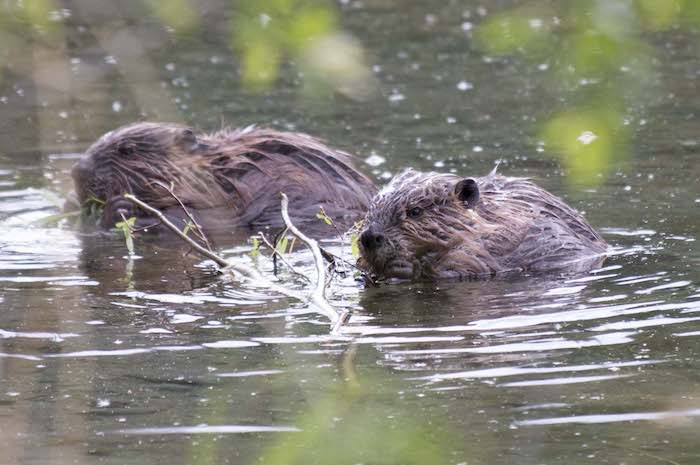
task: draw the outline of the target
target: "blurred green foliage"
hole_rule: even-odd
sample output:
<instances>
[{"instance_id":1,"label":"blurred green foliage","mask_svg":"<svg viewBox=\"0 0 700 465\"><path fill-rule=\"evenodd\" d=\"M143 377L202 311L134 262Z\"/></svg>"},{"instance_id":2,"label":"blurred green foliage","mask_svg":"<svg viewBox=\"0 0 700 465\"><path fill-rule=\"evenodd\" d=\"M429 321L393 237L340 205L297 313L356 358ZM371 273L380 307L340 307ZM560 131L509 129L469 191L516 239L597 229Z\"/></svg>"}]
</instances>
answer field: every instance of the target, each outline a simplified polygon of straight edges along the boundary
<instances>
[{"instance_id":1,"label":"blurred green foliage","mask_svg":"<svg viewBox=\"0 0 700 465\"><path fill-rule=\"evenodd\" d=\"M190 2L192 0L148 0L147 3L154 15L158 17L163 23L169 26L177 32L183 32L190 31L199 24L199 19L197 14Z\"/></svg>"},{"instance_id":2,"label":"blurred green foliage","mask_svg":"<svg viewBox=\"0 0 700 465\"><path fill-rule=\"evenodd\" d=\"M632 133L628 127L636 110L635 102L642 102L655 85L651 78L657 52L653 45L654 33L684 27L697 27L700 23L700 3L696 0L563 0L558 2L533 2L489 16L476 30L475 39L480 48L492 55L519 55L534 63L542 63L548 74L545 82L553 97L562 103L562 108L553 112L540 127L538 135L547 148L556 152L567 169L570 181L591 184L604 178L600 175L613 168L614 163L626 157Z\"/></svg>"},{"instance_id":3,"label":"blurred green foliage","mask_svg":"<svg viewBox=\"0 0 700 465\"><path fill-rule=\"evenodd\" d=\"M33 0L0 3L0 70L17 67L17 63L32 55L27 53L30 49L30 44L34 46L51 47L59 35L62 29L62 19L53 0ZM3 75L0 71L0 81Z\"/></svg>"},{"instance_id":4,"label":"blurred green foliage","mask_svg":"<svg viewBox=\"0 0 700 465\"><path fill-rule=\"evenodd\" d=\"M364 62L363 51L356 41L339 30L337 11L327 0L245 0L238 3L237 13L232 20L232 46L240 55L242 82L250 89L261 91L269 87L281 76L285 59L296 67L304 77L305 91L312 92L332 90L353 98L362 99L371 93L373 85L372 76Z\"/></svg>"},{"instance_id":5,"label":"blurred green foliage","mask_svg":"<svg viewBox=\"0 0 700 465\"><path fill-rule=\"evenodd\" d=\"M221 40L237 54L242 85L253 91L262 92L272 86L282 75L301 77L301 90L308 94L335 92L357 99L365 98L374 91L374 78L365 63L363 50L357 41L340 30L336 6L329 0L226 0L220 7L221 11L231 15L229 36L222 37L218 30L210 37L215 41ZM39 46L51 47L63 43L55 34L63 28L63 21L79 11L80 5L74 5L75 11L64 9L58 0L12 0L0 4L0 67L12 66L14 58L23 59L27 50ZM139 0L145 12L156 18L176 37L196 32L206 34L211 32L201 28L201 9L194 0ZM117 17L114 22L109 27L120 24ZM124 18L126 25L131 19Z\"/></svg>"},{"instance_id":6,"label":"blurred green foliage","mask_svg":"<svg viewBox=\"0 0 700 465\"><path fill-rule=\"evenodd\" d=\"M452 451L463 448L455 438L445 432L444 426L437 419L420 417L408 407L391 408L389 402L381 402L376 389L383 384L372 382L377 380L386 385L386 379L374 380L365 377L361 384L354 380L347 382L339 381L326 397L313 401L309 408L293 423L302 431L283 435L263 452L256 463L262 465L311 465L342 464L407 465L443 464L453 463Z\"/></svg>"}]
</instances>

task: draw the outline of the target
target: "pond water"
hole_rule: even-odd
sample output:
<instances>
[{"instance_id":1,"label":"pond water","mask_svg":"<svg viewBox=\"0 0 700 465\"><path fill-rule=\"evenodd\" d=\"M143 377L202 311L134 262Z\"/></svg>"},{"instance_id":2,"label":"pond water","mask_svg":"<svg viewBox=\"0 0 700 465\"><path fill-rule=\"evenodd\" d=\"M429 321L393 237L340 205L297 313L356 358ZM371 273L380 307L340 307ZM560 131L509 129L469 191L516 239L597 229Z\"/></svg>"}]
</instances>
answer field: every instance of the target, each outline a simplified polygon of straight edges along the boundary
<instances>
[{"instance_id":1,"label":"pond water","mask_svg":"<svg viewBox=\"0 0 700 465\"><path fill-rule=\"evenodd\" d=\"M199 34L177 40L151 32L157 25L120 11L144 50L114 47L114 38L84 26L91 21L108 21L83 2L76 2L65 50L27 53L28 74L6 70L0 98L0 447L3 463L332 464L700 464L700 219L697 36L678 32L661 37L673 52L659 58L658 80L668 98L649 100L634 122L632 156L617 160L608 176L595 186L572 185L552 154L539 152L529 132L551 103L536 65L515 59L487 59L473 48L461 8L454 1L442 13L425 2L346 4L341 21L367 47L379 89L371 101L308 101L297 95L297 79L286 79L263 95L241 90L231 53ZM130 259L119 238L81 234L65 226L42 225L39 220L59 212L60 198L70 190L69 168L91 142L106 130L142 118L183 121L205 129L254 123L309 132L360 155L362 169L381 183L405 166L483 176L499 161L504 174L531 177L581 210L611 245L611 255L601 269L577 276L526 276L493 281L405 284L363 288L350 278L336 280L329 291L333 304L354 312L341 337L329 337L328 320L295 302L222 278L211 264L168 244L136 243L138 257ZM225 255L248 263L251 244L242 243L225 250ZM310 255L302 250L291 257L303 271L312 272ZM70 95L51 86L45 74L70 81ZM272 265L261 257L256 264L269 273ZM223 20L209 13L212 30ZM36 65L53 62L50 71Z\"/></svg>"}]
</instances>

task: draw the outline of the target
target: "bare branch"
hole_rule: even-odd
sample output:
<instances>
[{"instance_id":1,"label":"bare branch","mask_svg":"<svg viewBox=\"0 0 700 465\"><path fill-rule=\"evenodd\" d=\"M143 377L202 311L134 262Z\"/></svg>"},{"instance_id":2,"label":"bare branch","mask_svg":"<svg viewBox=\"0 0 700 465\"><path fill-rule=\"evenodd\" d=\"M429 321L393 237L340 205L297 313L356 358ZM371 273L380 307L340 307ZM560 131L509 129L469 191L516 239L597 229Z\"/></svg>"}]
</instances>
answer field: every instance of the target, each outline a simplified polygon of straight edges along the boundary
<instances>
[{"instance_id":1,"label":"bare branch","mask_svg":"<svg viewBox=\"0 0 700 465\"><path fill-rule=\"evenodd\" d=\"M286 226L290 232L300 239L313 253L317 274L316 279L315 288L310 295L310 302L314 303L320 308L327 308L326 312L333 311L338 316L332 328L332 333L337 333L342 325L348 321L350 316L349 312L345 311L339 314L325 299L326 275L323 256L317 242L300 231L291 221L288 210L289 200L285 193L280 193L282 198L281 205L281 213Z\"/></svg>"}]
</instances>

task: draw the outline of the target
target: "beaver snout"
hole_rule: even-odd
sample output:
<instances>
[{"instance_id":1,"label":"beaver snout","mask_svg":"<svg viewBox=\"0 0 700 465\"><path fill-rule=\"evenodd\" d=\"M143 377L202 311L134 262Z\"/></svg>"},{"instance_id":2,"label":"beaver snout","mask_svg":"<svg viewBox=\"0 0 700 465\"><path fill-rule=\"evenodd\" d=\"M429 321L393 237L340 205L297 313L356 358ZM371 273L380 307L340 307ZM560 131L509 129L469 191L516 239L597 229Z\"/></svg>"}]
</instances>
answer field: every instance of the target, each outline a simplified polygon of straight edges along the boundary
<instances>
[{"instance_id":1,"label":"beaver snout","mask_svg":"<svg viewBox=\"0 0 700 465\"><path fill-rule=\"evenodd\" d=\"M372 250L380 248L385 242L385 238L383 234L375 229L371 227L364 231L360 236L360 240L363 246L368 250Z\"/></svg>"},{"instance_id":2,"label":"beaver snout","mask_svg":"<svg viewBox=\"0 0 700 465\"><path fill-rule=\"evenodd\" d=\"M89 156L81 159L77 162L74 165L71 173L73 178L84 179L91 175L95 168L94 164L94 160Z\"/></svg>"}]
</instances>

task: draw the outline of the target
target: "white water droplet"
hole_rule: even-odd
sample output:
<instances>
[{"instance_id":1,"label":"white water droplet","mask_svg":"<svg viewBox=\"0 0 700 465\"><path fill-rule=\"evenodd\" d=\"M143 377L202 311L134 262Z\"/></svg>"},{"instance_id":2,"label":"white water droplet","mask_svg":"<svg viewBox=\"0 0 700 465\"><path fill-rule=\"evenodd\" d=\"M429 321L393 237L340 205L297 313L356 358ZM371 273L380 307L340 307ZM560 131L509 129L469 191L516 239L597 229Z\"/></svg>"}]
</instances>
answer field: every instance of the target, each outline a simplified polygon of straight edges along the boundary
<instances>
[{"instance_id":1,"label":"white water droplet","mask_svg":"<svg viewBox=\"0 0 700 465\"><path fill-rule=\"evenodd\" d=\"M473 84L469 83L471 82L464 81L460 81L457 85L457 89L461 91L465 91L473 89Z\"/></svg>"},{"instance_id":2,"label":"white water droplet","mask_svg":"<svg viewBox=\"0 0 700 465\"><path fill-rule=\"evenodd\" d=\"M597 139L598 138L593 132L589 131L584 131L577 139L577 141L581 142L582 144L587 145L591 143Z\"/></svg>"}]
</instances>

